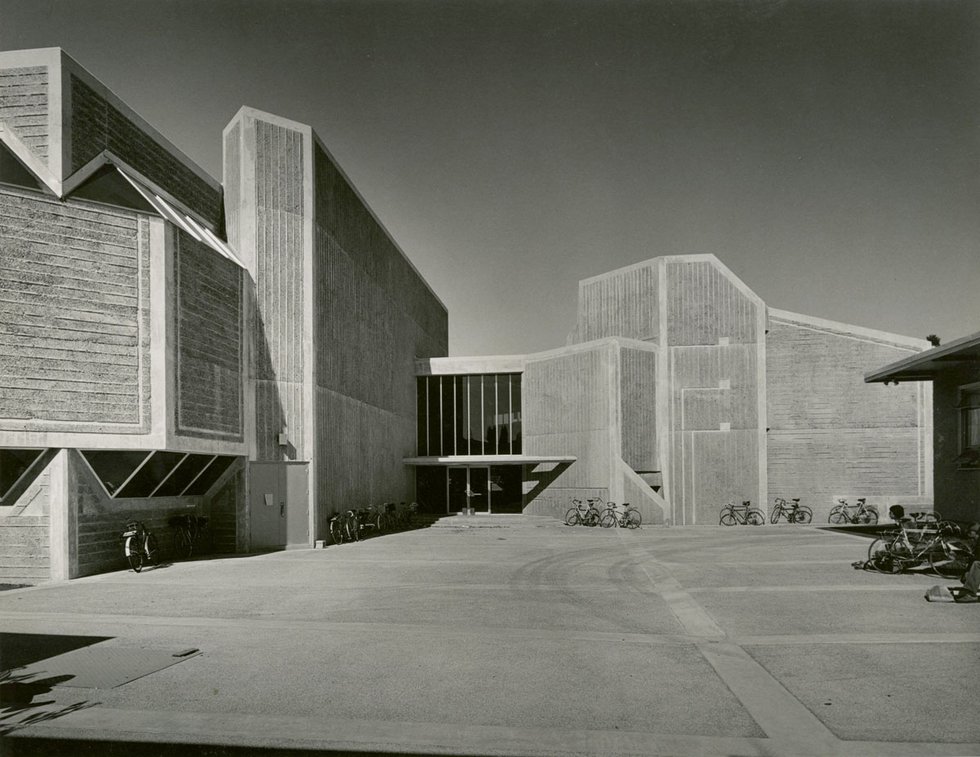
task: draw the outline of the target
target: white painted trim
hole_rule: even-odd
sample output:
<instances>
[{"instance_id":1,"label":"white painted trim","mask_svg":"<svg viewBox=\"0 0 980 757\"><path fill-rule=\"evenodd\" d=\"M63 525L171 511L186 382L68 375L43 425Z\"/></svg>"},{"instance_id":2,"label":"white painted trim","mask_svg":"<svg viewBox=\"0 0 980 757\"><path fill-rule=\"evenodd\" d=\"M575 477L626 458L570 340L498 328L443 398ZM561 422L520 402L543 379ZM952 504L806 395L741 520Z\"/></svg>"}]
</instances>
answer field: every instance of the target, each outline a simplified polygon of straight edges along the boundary
<instances>
[{"instance_id":1,"label":"white painted trim","mask_svg":"<svg viewBox=\"0 0 980 757\"><path fill-rule=\"evenodd\" d=\"M881 343L918 350L928 349L930 345L927 340L905 336L883 331L844 323L773 308L769 308L769 316L771 320L804 328L808 327L812 330L832 333L839 336L845 336L872 342L877 344Z\"/></svg>"}]
</instances>

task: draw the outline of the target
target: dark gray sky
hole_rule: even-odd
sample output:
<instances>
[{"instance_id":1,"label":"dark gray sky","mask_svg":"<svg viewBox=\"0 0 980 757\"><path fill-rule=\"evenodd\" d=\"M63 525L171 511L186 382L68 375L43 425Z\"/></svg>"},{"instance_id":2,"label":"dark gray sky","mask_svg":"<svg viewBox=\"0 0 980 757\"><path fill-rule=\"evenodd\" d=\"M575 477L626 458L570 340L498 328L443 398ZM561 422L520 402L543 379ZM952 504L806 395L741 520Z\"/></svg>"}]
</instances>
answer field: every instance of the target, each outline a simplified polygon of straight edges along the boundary
<instances>
[{"instance_id":1,"label":"dark gray sky","mask_svg":"<svg viewBox=\"0 0 980 757\"><path fill-rule=\"evenodd\" d=\"M561 346L574 322L577 280L663 254L713 252L771 306L920 337L937 332L945 341L980 330L980 5L970 1L647 2L592 2L209 0L0 0L0 49L61 46L207 170L221 177L221 130L243 103L312 125L398 242L450 309L451 354L521 353Z\"/></svg>"}]
</instances>

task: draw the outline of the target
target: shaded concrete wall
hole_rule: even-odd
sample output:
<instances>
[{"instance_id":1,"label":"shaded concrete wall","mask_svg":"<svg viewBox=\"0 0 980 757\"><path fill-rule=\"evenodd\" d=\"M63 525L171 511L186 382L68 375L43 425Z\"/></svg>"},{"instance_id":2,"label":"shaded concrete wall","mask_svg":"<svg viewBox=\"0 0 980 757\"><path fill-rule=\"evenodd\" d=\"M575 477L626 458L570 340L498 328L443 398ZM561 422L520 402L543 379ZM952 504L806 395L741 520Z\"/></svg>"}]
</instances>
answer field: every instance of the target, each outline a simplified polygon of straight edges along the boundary
<instances>
[{"instance_id":1,"label":"shaded concrete wall","mask_svg":"<svg viewBox=\"0 0 980 757\"><path fill-rule=\"evenodd\" d=\"M172 147L161 143L152 132L122 109L99 83L83 75L70 64L66 72L70 86L69 141L71 160L71 171L77 171L103 151L108 151L119 157L145 177L200 214L215 228L220 228L222 215L222 202L220 189L204 179L173 154Z\"/></svg>"},{"instance_id":2,"label":"shaded concrete wall","mask_svg":"<svg viewBox=\"0 0 980 757\"><path fill-rule=\"evenodd\" d=\"M799 498L813 509L815 522L826 522L829 509L842 497L853 503L860 496L878 505L881 516L896 502L911 504L932 502L932 465L929 452L932 426L930 387L924 384L908 384L893 388L863 382L863 375L875 367L892 362L921 350L927 343L914 340L779 311L771 311L767 338L768 470L770 497Z\"/></svg>"},{"instance_id":3,"label":"shaded concrete wall","mask_svg":"<svg viewBox=\"0 0 980 757\"><path fill-rule=\"evenodd\" d=\"M311 487L311 539L325 534L328 515L343 506L412 498L414 475L401 461L414 453L416 425L415 358L445 355L449 344L447 312L308 126L245 107L225 130L225 177L228 201L229 239L236 243L254 282L253 293L245 298L251 326L250 388L246 390L246 433L254 459L309 461ZM288 434L287 445L277 442L279 432Z\"/></svg>"},{"instance_id":4,"label":"shaded concrete wall","mask_svg":"<svg viewBox=\"0 0 980 757\"><path fill-rule=\"evenodd\" d=\"M961 451L960 440L962 432L959 406L961 402L960 388L965 385L975 385L980 382L980 367L960 367L952 370L943 371L934 382L934 412L935 434L934 458L935 484L935 507L944 517L965 522L980 521L980 468L974 466L970 467L957 460ZM890 393L907 385L881 387Z\"/></svg>"},{"instance_id":5,"label":"shaded concrete wall","mask_svg":"<svg viewBox=\"0 0 980 757\"><path fill-rule=\"evenodd\" d=\"M317 530L325 534L328 516L343 507L414 499L414 471L401 461L415 453L417 415L415 359L447 355L448 345L448 312L373 214L327 151L316 141L314 148L314 210L313 307L317 437L316 494L319 507Z\"/></svg>"},{"instance_id":6,"label":"shaded concrete wall","mask_svg":"<svg viewBox=\"0 0 980 757\"><path fill-rule=\"evenodd\" d=\"M175 403L175 434L193 437L242 441L244 436L243 413L243 273L240 267L181 231L175 236L174 275L176 304L174 329L176 394Z\"/></svg>"},{"instance_id":7,"label":"shaded concrete wall","mask_svg":"<svg viewBox=\"0 0 980 757\"><path fill-rule=\"evenodd\" d=\"M235 490L240 484L242 462L235 462L211 488L207 495L190 497L124 498L109 498L76 450L66 450L67 461L66 468L67 483L61 490L67 497L66 501L52 503L69 523L65 530L67 543L60 545L53 539L55 550L63 549L67 572L65 579L128 568L120 536L127 522L140 520L156 537L159 550L158 562L174 559L173 532L167 521L174 515L205 515L217 520L217 546L223 551L235 551L229 540L226 514L231 504L242 501ZM212 501L217 498L218 510L212 513Z\"/></svg>"}]
</instances>

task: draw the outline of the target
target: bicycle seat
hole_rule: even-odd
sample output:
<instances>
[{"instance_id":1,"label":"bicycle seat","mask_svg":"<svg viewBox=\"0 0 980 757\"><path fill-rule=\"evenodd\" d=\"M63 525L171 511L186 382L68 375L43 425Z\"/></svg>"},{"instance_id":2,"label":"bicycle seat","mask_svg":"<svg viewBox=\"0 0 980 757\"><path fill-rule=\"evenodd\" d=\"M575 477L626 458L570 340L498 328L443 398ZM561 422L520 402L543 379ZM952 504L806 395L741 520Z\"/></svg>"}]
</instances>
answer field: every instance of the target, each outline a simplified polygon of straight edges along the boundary
<instances>
[{"instance_id":1,"label":"bicycle seat","mask_svg":"<svg viewBox=\"0 0 980 757\"><path fill-rule=\"evenodd\" d=\"M792 498L792 501L798 504L801 501L800 498Z\"/></svg>"},{"instance_id":2,"label":"bicycle seat","mask_svg":"<svg viewBox=\"0 0 980 757\"><path fill-rule=\"evenodd\" d=\"M857 501L858 504L863 504L866 502L866 498L859 498Z\"/></svg>"}]
</instances>

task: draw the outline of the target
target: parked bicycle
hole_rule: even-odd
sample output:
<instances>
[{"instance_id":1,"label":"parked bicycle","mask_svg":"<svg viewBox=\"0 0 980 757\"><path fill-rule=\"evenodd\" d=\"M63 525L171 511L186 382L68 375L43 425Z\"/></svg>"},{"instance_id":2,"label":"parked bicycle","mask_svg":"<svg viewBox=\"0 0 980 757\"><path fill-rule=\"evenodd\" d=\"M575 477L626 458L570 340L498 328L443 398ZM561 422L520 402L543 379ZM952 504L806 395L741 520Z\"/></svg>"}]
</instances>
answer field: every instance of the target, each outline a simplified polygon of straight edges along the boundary
<instances>
[{"instance_id":1,"label":"parked bicycle","mask_svg":"<svg viewBox=\"0 0 980 757\"><path fill-rule=\"evenodd\" d=\"M211 538L207 517L184 514L170 517L168 523L174 530L173 542L174 552L177 557L189 558L196 547L200 553L210 551Z\"/></svg>"},{"instance_id":2,"label":"parked bicycle","mask_svg":"<svg viewBox=\"0 0 980 757\"><path fill-rule=\"evenodd\" d=\"M124 552L129 564L134 571L139 573L144 565L152 560L157 552L157 543L155 537L144 525L141 521L130 521L126 526L122 536L124 543Z\"/></svg>"},{"instance_id":3,"label":"parked bicycle","mask_svg":"<svg viewBox=\"0 0 980 757\"><path fill-rule=\"evenodd\" d=\"M935 524L919 526L911 518L901 518L898 523L898 530L883 533L868 546L868 564L879 572L898 573L915 568L927 563L933 572L944 577L960 576L968 567L972 559L972 552L968 544L940 530Z\"/></svg>"},{"instance_id":4,"label":"parked bicycle","mask_svg":"<svg viewBox=\"0 0 980 757\"><path fill-rule=\"evenodd\" d=\"M581 525L593 527L598 525L602 514L599 509L597 504L602 502L601 498L592 498L588 500L588 504L584 504L580 499L572 499L572 507L566 512L564 522L570 526Z\"/></svg>"},{"instance_id":5,"label":"parked bicycle","mask_svg":"<svg viewBox=\"0 0 980 757\"><path fill-rule=\"evenodd\" d=\"M628 503L624 503L620 506L615 503L608 503L607 507L600 519L599 525L604 528L619 527L632 529L639 528L641 524L641 515L638 510Z\"/></svg>"},{"instance_id":6,"label":"parked bicycle","mask_svg":"<svg viewBox=\"0 0 980 757\"><path fill-rule=\"evenodd\" d=\"M757 508L751 508L751 500L745 500L740 506L730 502L720 510L720 525L729 526L733 526L737 524L745 525L745 524L757 526L765 524L765 516L763 512Z\"/></svg>"},{"instance_id":7,"label":"parked bicycle","mask_svg":"<svg viewBox=\"0 0 980 757\"><path fill-rule=\"evenodd\" d=\"M792 505L782 498L776 498L773 508L770 514L770 522L774 524L778 523L781 518L785 517L788 523L806 524L811 522L812 518L812 511L809 507L800 505L800 498L792 498Z\"/></svg>"},{"instance_id":8,"label":"parked bicycle","mask_svg":"<svg viewBox=\"0 0 980 757\"><path fill-rule=\"evenodd\" d=\"M877 509L874 505L866 505L866 498L859 498L855 505L850 505L846 499L838 499L838 504L831 509L827 521L832 524L862 524L873 525L878 522L879 516Z\"/></svg>"},{"instance_id":9,"label":"parked bicycle","mask_svg":"<svg viewBox=\"0 0 980 757\"><path fill-rule=\"evenodd\" d=\"M349 509L335 514L329 519L328 526L332 541L336 544L355 541L359 540L359 526L356 513L353 509Z\"/></svg>"}]
</instances>

